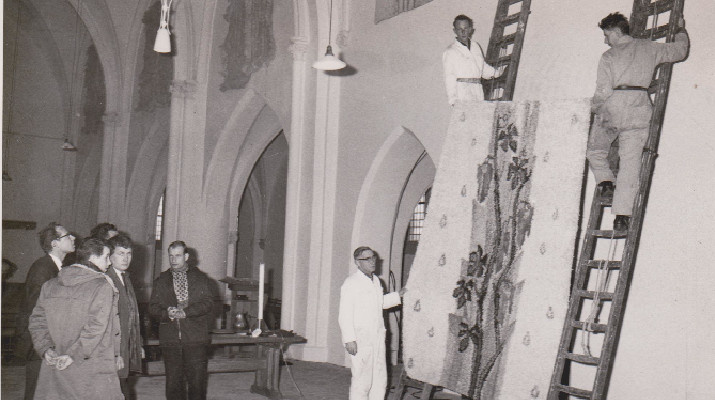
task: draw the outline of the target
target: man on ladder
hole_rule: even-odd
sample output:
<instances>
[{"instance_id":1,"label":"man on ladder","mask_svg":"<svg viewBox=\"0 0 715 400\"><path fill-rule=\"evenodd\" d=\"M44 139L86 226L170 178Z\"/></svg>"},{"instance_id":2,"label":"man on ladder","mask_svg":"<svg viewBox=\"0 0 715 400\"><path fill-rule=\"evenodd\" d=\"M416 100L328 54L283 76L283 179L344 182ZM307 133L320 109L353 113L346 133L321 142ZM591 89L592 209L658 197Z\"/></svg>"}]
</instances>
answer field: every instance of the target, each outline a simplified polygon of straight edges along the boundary
<instances>
[{"instance_id":1,"label":"man on ladder","mask_svg":"<svg viewBox=\"0 0 715 400\"><path fill-rule=\"evenodd\" d=\"M589 139L587 154L588 160L603 195L613 194L612 214L616 215L613 230L618 231L627 231L633 204L638 188L638 181L642 151L648 137L652 106L648 93L648 87L658 64L665 62L676 62L684 59L688 53L689 41L684 28L684 19L679 20L679 32L672 43L660 43L645 39L636 39L630 36L628 20L621 13L613 13L602 19L598 26L603 30L605 41L611 48L603 54L598 66L596 89L592 102L592 110L595 115ZM607 158L611 143L619 138L619 152L620 162L618 175L615 179Z\"/></svg>"}]
</instances>

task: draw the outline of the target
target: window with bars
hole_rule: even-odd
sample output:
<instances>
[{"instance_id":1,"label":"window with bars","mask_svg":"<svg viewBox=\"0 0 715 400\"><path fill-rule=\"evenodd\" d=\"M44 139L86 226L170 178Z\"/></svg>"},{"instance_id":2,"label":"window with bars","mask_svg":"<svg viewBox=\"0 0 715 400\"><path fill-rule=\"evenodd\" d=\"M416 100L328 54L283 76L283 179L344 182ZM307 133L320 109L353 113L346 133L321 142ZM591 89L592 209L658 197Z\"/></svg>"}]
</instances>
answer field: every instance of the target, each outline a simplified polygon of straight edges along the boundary
<instances>
[{"instance_id":1,"label":"window with bars","mask_svg":"<svg viewBox=\"0 0 715 400\"><path fill-rule=\"evenodd\" d=\"M160 242L162 238L163 215L164 207L164 199L165 195L162 193L159 204L156 217L155 234L155 241Z\"/></svg>"},{"instance_id":2,"label":"window with bars","mask_svg":"<svg viewBox=\"0 0 715 400\"><path fill-rule=\"evenodd\" d=\"M418 242L424 226L424 222L429 202L429 198L431 193L431 189L428 189L420 199L413 212L413 214L409 222L407 236L407 240L410 241Z\"/></svg>"}]
</instances>

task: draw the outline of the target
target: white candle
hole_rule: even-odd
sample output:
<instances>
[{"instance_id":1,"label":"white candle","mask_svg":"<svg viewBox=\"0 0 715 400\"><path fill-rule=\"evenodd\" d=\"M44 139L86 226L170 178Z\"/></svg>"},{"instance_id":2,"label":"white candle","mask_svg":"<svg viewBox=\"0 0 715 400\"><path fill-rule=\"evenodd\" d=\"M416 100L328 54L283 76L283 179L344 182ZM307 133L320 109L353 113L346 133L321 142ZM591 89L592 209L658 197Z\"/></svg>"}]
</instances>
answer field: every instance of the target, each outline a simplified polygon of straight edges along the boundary
<instances>
[{"instance_id":1,"label":"white candle","mask_svg":"<svg viewBox=\"0 0 715 400\"><path fill-rule=\"evenodd\" d=\"M259 287L258 310L258 320L259 318L258 324L259 324L257 328L260 329L261 321L263 318L264 291L265 281L265 266L261 262L259 272Z\"/></svg>"}]
</instances>

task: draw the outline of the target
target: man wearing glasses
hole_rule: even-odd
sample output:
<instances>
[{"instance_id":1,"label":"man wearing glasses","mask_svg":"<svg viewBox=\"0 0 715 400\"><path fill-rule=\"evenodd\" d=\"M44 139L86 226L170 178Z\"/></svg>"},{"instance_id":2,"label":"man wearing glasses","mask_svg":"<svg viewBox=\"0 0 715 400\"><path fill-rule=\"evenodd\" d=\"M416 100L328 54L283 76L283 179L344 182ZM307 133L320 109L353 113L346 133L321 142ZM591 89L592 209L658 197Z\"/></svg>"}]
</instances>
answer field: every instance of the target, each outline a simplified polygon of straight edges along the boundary
<instances>
[{"instance_id":1,"label":"man wearing glasses","mask_svg":"<svg viewBox=\"0 0 715 400\"><path fill-rule=\"evenodd\" d=\"M67 254L75 251L75 236L67 231L67 229L58 223L52 222L39 233L40 245L46 254L35 261L30 268L27 275L25 286L25 297L20 317L18 330L20 334L17 349L18 355L26 357L26 379L25 400L33 398L42 360L32 347L32 341L28 327L28 319L34 308L41 291L42 285L49 280L57 277L59 271Z\"/></svg>"},{"instance_id":2,"label":"man wearing glasses","mask_svg":"<svg viewBox=\"0 0 715 400\"><path fill-rule=\"evenodd\" d=\"M384 400L387 383L385 344L385 328L382 310L398 306L401 302L400 298L407 289L403 288L398 292L384 293L382 283L374 273L376 268L377 256L371 248L364 246L356 249L352 255L358 270L347 278L342 286L339 310L339 322L345 347L351 358L351 367L352 377L350 389L350 400Z\"/></svg>"}]
</instances>

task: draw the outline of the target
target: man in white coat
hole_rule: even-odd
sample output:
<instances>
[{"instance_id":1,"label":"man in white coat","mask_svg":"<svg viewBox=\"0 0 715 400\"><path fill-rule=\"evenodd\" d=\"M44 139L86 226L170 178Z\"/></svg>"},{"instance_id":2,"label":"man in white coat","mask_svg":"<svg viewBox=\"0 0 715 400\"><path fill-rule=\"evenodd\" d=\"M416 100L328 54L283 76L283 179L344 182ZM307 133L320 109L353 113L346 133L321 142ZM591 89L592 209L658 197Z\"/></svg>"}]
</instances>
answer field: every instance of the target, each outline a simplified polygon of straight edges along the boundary
<instances>
[{"instance_id":1,"label":"man in white coat","mask_svg":"<svg viewBox=\"0 0 715 400\"><path fill-rule=\"evenodd\" d=\"M486 63L481 46L477 43L470 40L474 32L472 19L465 15L458 15L453 22L453 26L456 39L444 52L442 57L445 81L449 104L453 106L459 101L480 101L485 100L481 83L483 79L488 79L501 76L504 70L498 70Z\"/></svg>"},{"instance_id":2,"label":"man in white coat","mask_svg":"<svg viewBox=\"0 0 715 400\"><path fill-rule=\"evenodd\" d=\"M398 292L385 294L380 279L374 275L377 257L374 251L368 247L359 247L352 253L358 270L347 278L342 286L339 311L339 322L345 347L351 358L352 379L350 389L350 400L384 400L387 384L385 345L385 328L382 310L398 306L401 302L400 298L407 289L403 288Z\"/></svg>"}]
</instances>

